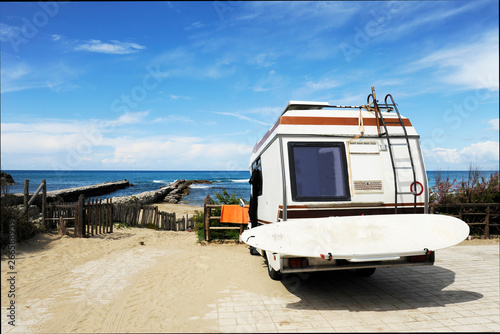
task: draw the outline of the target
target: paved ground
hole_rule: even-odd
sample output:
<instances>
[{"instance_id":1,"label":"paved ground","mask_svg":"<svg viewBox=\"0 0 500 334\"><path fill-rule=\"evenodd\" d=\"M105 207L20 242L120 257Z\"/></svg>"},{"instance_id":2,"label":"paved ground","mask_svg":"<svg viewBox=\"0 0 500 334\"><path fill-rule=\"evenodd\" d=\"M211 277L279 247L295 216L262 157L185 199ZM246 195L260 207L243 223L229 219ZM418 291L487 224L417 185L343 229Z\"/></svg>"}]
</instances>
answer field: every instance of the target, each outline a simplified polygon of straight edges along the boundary
<instances>
[{"instance_id":1,"label":"paved ground","mask_svg":"<svg viewBox=\"0 0 500 334\"><path fill-rule=\"evenodd\" d=\"M367 332L437 331L476 332L500 332L500 318L499 245L484 245L480 246L457 246L437 252L435 266L378 269L371 278L358 278L353 273L343 272L312 274L303 277L291 276L284 278L283 283L290 295L285 298L275 298L231 288L221 292L221 298L214 304L210 305L213 309L204 319L215 319L219 326L211 329L224 332Z\"/></svg>"},{"instance_id":2,"label":"paved ground","mask_svg":"<svg viewBox=\"0 0 500 334\"><path fill-rule=\"evenodd\" d=\"M468 332L500 332L500 290L499 245L456 246L437 252L435 266L388 268L378 269L372 277L362 279L349 271L285 276L282 282L270 281L262 257L251 256L245 245L208 247L200 258L204 261L221 258L225 254L235 254L223 261L230 263L216 270L220 275L211 278L208 264L192 260L200 253L197 246L180 261L190 264L188 274L169 271L176 259L169 255L172 249L152 248L148 251L138 246L137 240L123 232L123 239L137 246L131 248L124 242L122 253L113 248L119 243L114 239L60 239L58 252L47 250L41 253L60 255L64 242L81 245L100 244L103 256L76 266L72 256L61 254L62 267L73 270L64 277L45 267L39 268L40 274L18 283L20 308L17 328L7 326L7 303L2 303L2 332L46 332L172 332L174 320L187 323L192 332L401 332L409 331ZM81 274L87 285L65 283L66 278L73 278ZM92 247L78 248L85 259L96 253ZM148 234L148 245L154 243L153 230L141 230L137 237ZM190 310L181 305L199 304L203 307L193 314L185 313ZM159 288L151 284L160 277L170 284ZM123 307L129 302L149 306L130 309ZM241 280L226 280L226 276L240 276L244 284L234 285ZM57 296L67 291L73 292L65 300ZM175 286L180 295L172 295L169 286ZM39 302L33 303L34 293L41 293ZM169 235L170 244L179 238L181 243L186 240ZM109 303L102 299L101 289L108 295ZM210 292L204 300L201 293L209 287ZM88 296L85 303L79 302L85 291ZM194 289L199 288L186 298L187 289ZM158 317L158 313L173 316L167 319ZM59 304L68 305L67 310L56 308ZM140 327L133 324L140 319L145 321ZM160 260L154 263L152 256L157 253ZM24 262L30 261L30 255L24 254ZM79 327L87 324L90 320L95 326ZM65 320L66 311L74 315ZM139 252L150 255L144 259ZM117 231L112 237L120 238ZM146 284L137 284L137 279ZM2 266L2 272L9 270ZM204 289L199 280L206 285ZM179 250L179 256L185 254Z\"/></svg>"}]
</instances>

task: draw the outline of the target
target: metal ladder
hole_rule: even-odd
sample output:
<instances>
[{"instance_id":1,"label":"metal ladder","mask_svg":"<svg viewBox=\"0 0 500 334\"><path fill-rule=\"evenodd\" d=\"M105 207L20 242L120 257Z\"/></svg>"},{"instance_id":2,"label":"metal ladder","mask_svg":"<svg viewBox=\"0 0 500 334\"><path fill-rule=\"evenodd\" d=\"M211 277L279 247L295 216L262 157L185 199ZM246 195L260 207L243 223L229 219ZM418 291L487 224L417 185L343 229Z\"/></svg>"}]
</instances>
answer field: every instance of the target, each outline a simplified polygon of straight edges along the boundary
<instances>
[{"instance_id":1,"label":"metal ladder","mask_svg":"<svg viewBox=\"0 0 500 334\"><path fill-rule=\"evenodd\" d=\"M384 100L385 104L378 104L378 101L376 100L374 88L372 86L372 94L369 95L367 99L370 105L370 95L373 99L373 106L375 110L379 135L379 137L384 137L386 138L390 155L394 179L395 197L395 214L397 214L398 204L398 195L410 194L414 194L414 213L416 213L417 187L415 170L410 146L407 131L392 95L387 94ZM412 185L415 185L415 190L406 192L402 191L398 191L398 186L397 169L406 169L409 167L399 167L395 165L393 146L398 146L403 145L407 147L410 163L410 167L413 177L413 181ZM403 129L405 141L404 143L392 143L388 133L387 124L399 124ZM382 110L389 112L395 110L398 117L397 120L385 120L383 115ZM380 133L380 122L385 132ZM390 103L388 103L388 98L390 98Z\"/></svg>"}]
</instances>

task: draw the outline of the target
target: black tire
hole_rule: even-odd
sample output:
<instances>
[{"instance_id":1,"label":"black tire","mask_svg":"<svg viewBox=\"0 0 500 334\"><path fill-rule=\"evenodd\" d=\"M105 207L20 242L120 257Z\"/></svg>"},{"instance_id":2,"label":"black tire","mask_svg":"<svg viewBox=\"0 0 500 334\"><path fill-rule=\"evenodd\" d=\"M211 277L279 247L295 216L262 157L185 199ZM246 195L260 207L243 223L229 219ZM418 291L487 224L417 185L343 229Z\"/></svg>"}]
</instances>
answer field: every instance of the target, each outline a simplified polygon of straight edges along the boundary
<instances>
[{"instance_id":1,"label":"black tire","mask_svg":"<svg viewBox=\"0 0 500 334\"><path fill-rule=\"evenodd\" d=\"M252 255L259 255L260 257L260 254L255 247L251 246L249 248L251 256Z\"/></svg>"},{"instance_id":2,"label":"black tire","mask_svg":"<svg viewBox=\"0 0 500 334\"><path fill-rule=\"evenodd\" d=\"M266 255L265 260L267 265L268 271L268 273L271 279L278 281L281 281L282 277L282 274L278 271L274 270L270 264Z\"/></svg>"},{"instance_id":3,"label":"black tire","mask_svg":"<svg viewBox=\"0 0 500 334\"><path fill-rule=\"evenodd\" d=\"M356 274L361 277L368 277L374 274L376 270L376 268L365 268L361 269L356 269Z\"/></svg>"}]
</instances>

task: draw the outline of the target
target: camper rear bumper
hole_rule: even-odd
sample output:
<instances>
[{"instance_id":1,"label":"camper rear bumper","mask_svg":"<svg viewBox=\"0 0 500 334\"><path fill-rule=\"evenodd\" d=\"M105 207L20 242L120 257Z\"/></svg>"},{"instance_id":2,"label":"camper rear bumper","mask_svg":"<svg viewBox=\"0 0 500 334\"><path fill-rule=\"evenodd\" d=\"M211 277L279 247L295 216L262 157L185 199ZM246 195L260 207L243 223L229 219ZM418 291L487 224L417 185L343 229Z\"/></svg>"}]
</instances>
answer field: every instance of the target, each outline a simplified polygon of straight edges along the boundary
<instances>
[{"instance_id":1,"label":"camper rear bumper","mask_svg":"<svg viewBox=\"0 0 500 334\"><path fill-rule=\"evenodd\" d=\"M359 269L392 267L411 266L433 265L435 261L435 252L430 252L429 254L416 256L403 256L396 260L380 261L352 262L345 260L334 259L329 260L318 258L302 258L281 256L280 263L280 273L287 273L311 272L322 271L329 271L340 270Z\"/></svg>"}]
</instances>

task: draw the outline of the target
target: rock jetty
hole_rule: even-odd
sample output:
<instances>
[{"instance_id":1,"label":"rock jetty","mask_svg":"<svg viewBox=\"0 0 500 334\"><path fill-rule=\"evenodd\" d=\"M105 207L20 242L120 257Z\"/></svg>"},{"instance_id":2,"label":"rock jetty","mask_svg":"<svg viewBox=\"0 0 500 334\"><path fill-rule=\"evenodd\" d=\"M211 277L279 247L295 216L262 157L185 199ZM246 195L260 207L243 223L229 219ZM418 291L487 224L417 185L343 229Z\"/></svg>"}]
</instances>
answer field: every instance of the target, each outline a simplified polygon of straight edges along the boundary
<instances>
[{"instance_id":1,"label":"rock jetty","mask_svg":"<svg viewBox=\"0 0 500 334\"><path fill-rule=\"evenodd\" d=\"M108 182L93 185L50 191L47 192L47 203L64 202L76 202L79 196L83 194L86 197L94 197L104 195L131 186L128 180L124 180L120 181ZM24 194L20 193L10 195L10 201L15 205L23 204L24 200ZM41 205L41 194L40 192L33 204L37 205ZM30 198L34 194L30 193Z\"/></svg>"},{"instance_id":2,"label":"rock jetty","mask_svg":"<svg viewBox=\"0 0 500 334\"><path fill-rule=\"evenodd\" d=\"M135 195L127 196L113 197L112 200L113 204L127 204L129 203L140 204L142 205L163 202L174 203L178 203L183 197L189 193L189 188L191 184L198 183L211 183L210 181L202 180L190 180L180 179L167 186L161 188L157 190L144 192Z\"/></svg>"},{"instance_id":3,"label":"rock jetty","mask_svg":"<svg viewBox=\"0 0 500 334\"><path fill-rule=\"evenodd\" d=\"M103 195L111 193L120 189L123 189L131 186L128 180L123 180L121 181L107 182L99 184L88 186L78 187L47 192L47 197L62 198L64 202L71 202L78 201L78 197L82 194L86 197L94 197Z\"/></svg>"}]
</instances>

